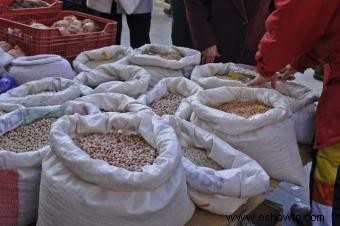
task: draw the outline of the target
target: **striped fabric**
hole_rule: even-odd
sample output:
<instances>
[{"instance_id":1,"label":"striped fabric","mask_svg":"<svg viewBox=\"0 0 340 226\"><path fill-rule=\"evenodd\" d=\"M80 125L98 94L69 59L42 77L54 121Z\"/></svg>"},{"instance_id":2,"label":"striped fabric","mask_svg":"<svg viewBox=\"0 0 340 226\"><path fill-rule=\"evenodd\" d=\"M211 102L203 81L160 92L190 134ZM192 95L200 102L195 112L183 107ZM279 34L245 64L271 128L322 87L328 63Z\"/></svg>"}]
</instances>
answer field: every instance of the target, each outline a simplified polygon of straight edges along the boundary
<instances>
[{"instance_id":1,"label":"striped fabric","mask_svg":"<svg viewBox=\"0 0 340 226\"><path fill-rule=\"evenodd\" d=\"M312 216L320 215L324 216L325 222L319 222L315 221L311 223L314 226L332 226L332 216L334 200L335 185L337 178L337 174L339 166L340 160L340 144L336 144L319 150L317 153L313 175L312 188Z\"/></svg>"},{"instance_id":2,"label":"striped fabric","mask_svg":"<svg viewBox=\"0 0 340 226\"><path fill-rule=\"evenodd\" d=\"M19 199L18 190L19 175L17 171L15 170L1 170L0 168L0 226L13 226L18 224Z\"/></svg>"}]
</instances>

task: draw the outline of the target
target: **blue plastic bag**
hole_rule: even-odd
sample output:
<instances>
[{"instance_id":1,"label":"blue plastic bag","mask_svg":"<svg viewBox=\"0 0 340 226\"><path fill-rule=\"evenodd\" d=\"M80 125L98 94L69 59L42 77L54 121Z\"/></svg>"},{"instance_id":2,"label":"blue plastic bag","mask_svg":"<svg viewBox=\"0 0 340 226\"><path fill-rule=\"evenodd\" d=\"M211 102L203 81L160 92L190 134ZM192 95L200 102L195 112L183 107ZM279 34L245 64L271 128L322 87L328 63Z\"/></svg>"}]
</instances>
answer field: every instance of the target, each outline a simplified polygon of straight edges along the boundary
<instances>
[{"instance_id":1,"label":"blue plastic bag","mask_svg":"<svg viewBox=\"0 0 340 226\"><path fill-rule=\"evenodd\" d=\"M16 85L15 78L5 73L0 73L0 93L3 93L11 89L16 87Z\"/></svg>"}]
</instances>

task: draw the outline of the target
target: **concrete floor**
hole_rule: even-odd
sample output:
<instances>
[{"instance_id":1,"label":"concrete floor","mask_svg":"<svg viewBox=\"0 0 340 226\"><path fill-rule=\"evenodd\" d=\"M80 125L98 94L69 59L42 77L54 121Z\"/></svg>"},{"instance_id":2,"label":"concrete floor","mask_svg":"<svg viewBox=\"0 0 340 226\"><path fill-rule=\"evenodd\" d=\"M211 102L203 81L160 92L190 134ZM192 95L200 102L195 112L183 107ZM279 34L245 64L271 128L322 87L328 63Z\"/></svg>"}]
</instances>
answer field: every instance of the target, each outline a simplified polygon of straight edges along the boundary
<instances>
[{"instance_id":1,"label":"concrete floor","mask_svg":"<svg viewBox=\"0 0 340 226\"><path fill-rule=\"evenodd\" d=\"M284 208L284 214L290 214L290 207L294 202L298 202L309 203L309 196L308 185L310 169L311 164L310 163L305 166L306 183L307 187L300 187L284 182L280 183L277 189L270 194L268 198L270 200L282 204ZM165 6L158 1L156 1L155 7L153 12L151 30L150 34L152 43L167 45L171 45L171 18L167 16L163 13L163 7ZM320 95L322 88L322 83L318 81L313 78L313 70L309 69L303 74L300 73L296 74L296 82L299 83L304 84L315 92L315 94ZM122 35L122 44L129 45L129 39L128 28L124 17L124 21ZM282 222L282 226L295 226L299 224L292 222Z\"/></svg>"}]
</instances>

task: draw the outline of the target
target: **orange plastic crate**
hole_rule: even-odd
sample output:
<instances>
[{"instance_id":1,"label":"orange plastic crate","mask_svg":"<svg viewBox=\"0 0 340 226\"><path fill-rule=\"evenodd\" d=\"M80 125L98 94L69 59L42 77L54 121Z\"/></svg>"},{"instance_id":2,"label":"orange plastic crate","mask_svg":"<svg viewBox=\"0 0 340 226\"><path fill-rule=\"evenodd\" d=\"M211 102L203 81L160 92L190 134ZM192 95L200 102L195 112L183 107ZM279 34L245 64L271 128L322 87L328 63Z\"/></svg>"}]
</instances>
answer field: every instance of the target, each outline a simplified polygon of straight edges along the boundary
<instances>
[{"instance_id":1,"label":"orange plastic crate","mask_svg":"<svg viewBox=\"0 0 340 226\"><path fill-rule=\"evenodd\" d=\"M44 13L25 16L21 15L19 21L16 16L6 16L6 18L0 18L0 40L7 41L13 45L17 45L21 47L27 55L48 54L57 54L71 60L83 51L94 49L115 44L117 28L117 22L90 15L74 11L61 11L56 13ZM98 27L97 32L63 36L58 29L39 29L33 28L28 25L33 19L40 23L50 26L56 21L60 20L69 15L73 15L82 20L85 19L92 19ZM9 32L9 28L16 30L15 34ZM12 20L13 17L16 21Z\"/></svg>"},{"instance_id":2,"label":"orange plastic crate","mask_svg":"<svg viewBox=\"0 0 340 226\"><path fill-rule=\"evenodd\" d=\"M32 8L12 9L10 7L14 0L0 0L0 16L16 16L32 14L47 13L53 13L58 12L62 10L63 5L62 1L54 0L43 0L46 2L50 4L50 6L48 7Z\"/></svg>"}]
</instances>

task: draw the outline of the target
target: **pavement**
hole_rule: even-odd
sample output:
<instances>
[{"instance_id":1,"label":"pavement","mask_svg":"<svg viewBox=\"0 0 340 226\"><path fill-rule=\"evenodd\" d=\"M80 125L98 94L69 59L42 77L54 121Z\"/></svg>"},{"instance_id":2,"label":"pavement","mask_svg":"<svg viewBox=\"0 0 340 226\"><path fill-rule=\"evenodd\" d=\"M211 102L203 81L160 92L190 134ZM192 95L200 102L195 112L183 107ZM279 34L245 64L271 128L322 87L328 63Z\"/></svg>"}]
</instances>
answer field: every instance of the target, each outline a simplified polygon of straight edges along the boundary
<instances>
[{"instance_id":1,"label":"pavement","mask_svg":"<svg viewBox=\"0 0 340 226\"><path fill-rule=\"evenodd\" d=\"M283 207L283 214L288 215L290 212L290 207L293 203L298 202L309 203L309 192L308 188L311 163L307 163L304 168L306 180L306 187L301 187L288 183L284 182L280 183L276 190L269 194L268 199L274 202L280 203ZM151 42L154 43L166 45L171 45L171 27L172 19L163 13L164 3L157 0L156 1L155 7L152 15L151 30L150 32ZM303 84L310 88L315 94L320 95L322 88L322 83L314 79L313 76L314 70L308 69L302 74L300 73L296 74L295 82ZM122 44L129 45L129 36L128 27L125 18L123 20ZM282 222L282 226L296 226L300 224L294 222Z\"/></svg>"}]
</instances>

